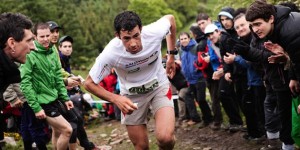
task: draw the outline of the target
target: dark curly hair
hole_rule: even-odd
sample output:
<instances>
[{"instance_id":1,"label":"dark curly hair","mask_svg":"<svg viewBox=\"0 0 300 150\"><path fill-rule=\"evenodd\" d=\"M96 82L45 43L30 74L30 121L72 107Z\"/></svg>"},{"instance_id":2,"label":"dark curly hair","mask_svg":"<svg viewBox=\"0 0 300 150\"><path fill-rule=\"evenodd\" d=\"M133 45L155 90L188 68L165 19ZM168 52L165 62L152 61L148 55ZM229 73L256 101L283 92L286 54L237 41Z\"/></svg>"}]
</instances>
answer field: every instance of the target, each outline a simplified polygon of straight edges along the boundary
<instances>
[{"instance_id":1,"label":"dark curly hair","mask_svg":"<svg viewBox=\"0 0 300 150\"><path fill-rule=\"evenodd\" d=\"M7 39L11 37L18 42L22 41L25 35L24 34L24 29L26 29L30 30L32 27L32 22L29 18L22 14L18 13L2 13L0 16L0 49L4 49L6 46Z\"/></svg>"},{"instance_id":2,"label":"dark curly hair","mask_svg":"<svg viewBox=\"0 0 300 150\"><path fill-rule=\"evenodd\" d=\"M121 30L127 31L131 31L132 30L137 26L141 29L142 25L141 19L140 18L135 12L131 11L124 11L116 16L114 20L114 24L115 32L119 34Z\"/></svg>"},{"instance_id":3,"label":"dark curly hair","mask_svg":"<svg viewBox=\"0 0 300 150\"><path fill-rule=\"evenodd\" d=\"M272 15L275 16L275 9L273 5L267 3L266 1L262 0L257 0L251 4L246 13L246 20L251 22L255 20L260 18L264 20L265 21L269 21L269 20Z\"/></svg>"}]
</instances>

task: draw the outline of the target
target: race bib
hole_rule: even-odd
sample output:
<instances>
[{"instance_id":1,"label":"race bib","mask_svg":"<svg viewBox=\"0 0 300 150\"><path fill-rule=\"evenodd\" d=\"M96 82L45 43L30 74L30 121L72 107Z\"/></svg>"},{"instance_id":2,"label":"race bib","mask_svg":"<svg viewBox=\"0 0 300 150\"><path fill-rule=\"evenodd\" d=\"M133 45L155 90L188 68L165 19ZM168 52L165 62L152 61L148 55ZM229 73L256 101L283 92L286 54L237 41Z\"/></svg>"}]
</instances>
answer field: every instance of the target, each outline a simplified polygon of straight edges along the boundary
<instances>
[{"instance_id":1,"label":"race bib","mask_svg":"<svg viewBox=\"0 0 300 150\"><path fill-rule=\"evenodd\" d=\"M154 90L155 88L159 86L159 84L156 78L150 81L145 83L145 84L138 86L134 86L128 87L128 91L132 94L145 94L149 92Z\"/></svg>"}]
</instances>

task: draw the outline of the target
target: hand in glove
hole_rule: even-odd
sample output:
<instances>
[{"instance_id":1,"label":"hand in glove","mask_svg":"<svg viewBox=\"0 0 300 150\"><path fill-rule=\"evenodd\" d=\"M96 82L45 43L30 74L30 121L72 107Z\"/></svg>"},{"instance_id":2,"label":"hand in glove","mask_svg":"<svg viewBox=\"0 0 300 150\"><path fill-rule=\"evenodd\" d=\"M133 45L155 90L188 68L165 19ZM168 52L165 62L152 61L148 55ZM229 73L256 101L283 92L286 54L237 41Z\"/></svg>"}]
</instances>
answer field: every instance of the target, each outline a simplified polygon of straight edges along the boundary
<instances>
[{"instance_id":1,"label":"hand in glove","mask_svg":"<svg viewBox=\"0 0 300 150\"><path fill-rule=\"evenodd\" d=\"M249 45L246 43L242 41L238 41L233 47L234 54L235 52L236 54L244 56L247 55L247 54L250 49L250 45Z\"/></svg>"},{"instance_id":2,"label":"hand in glove","mask_svg":"<svg viewBox=\"0 0 300 150\"><path fill-rule=\"evenodd\" d=\"M235 45L240 42L239 40L231 38L227 38L229 39L226 41L227 46L232 50Z\"/></svg>"}]
</instances>

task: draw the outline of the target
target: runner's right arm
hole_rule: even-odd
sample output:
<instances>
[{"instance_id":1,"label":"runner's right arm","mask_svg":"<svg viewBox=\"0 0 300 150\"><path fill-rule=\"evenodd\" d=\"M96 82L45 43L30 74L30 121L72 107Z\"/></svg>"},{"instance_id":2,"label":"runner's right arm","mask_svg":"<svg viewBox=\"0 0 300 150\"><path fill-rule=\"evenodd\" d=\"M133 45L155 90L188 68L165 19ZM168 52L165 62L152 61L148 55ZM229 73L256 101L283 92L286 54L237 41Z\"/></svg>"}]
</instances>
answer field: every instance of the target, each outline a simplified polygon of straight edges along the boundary
<instances>
[{"instance_id":1,"label":"runner's right arm","mask_svg":"<svg viewBox=\"0 0 300 150\"><path fill-rule=\"evenodd\" d=\"M98 84L94 83L94 82L90 76L89 74L84 84L85 89L92 93L98 97L104 100L108 101L117 105L123 113L127 114L131 114L133 111L137 109L137 108L131 100L124 96L118 95L110 92L106 90Z\"/></svg>"}]
</instances>

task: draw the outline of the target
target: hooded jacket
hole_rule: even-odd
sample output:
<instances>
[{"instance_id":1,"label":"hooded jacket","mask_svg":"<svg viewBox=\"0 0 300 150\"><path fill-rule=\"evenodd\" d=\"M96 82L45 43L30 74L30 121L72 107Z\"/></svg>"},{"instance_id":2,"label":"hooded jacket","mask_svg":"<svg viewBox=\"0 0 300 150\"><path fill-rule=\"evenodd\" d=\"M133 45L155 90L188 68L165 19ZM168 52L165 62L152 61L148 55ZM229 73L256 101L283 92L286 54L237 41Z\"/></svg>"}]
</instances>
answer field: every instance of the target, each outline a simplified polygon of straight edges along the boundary
<instances>
[{"instance_id":1,"label":"hooded jacket","mask_svg":"<svg viewBox=\"0 0 300 150\"><path fill-rule=\"evenodd\" d=\"M27 60L25 64L21 65L21 89L25 96L27 100L29 105L33 110L36 113L42 110L41 104L48 104L58 99L65 101L69 100L65 86L63 81L60 62L57 54L53 51L53 47L47 48L43 47L42 45L35 41L36 50L32 51L31 53L27 55Z\"/></svg>"},{"instance_id":2,"label":"hooded jacket","mask_svg":"<svg viewBox=\"0 0 300 150\"><path fill-rule=\"evenodd\" d=\"M218 20L220 23L223 29L234 38L237 38L238 36L235 29L234 30L234 26L231 26L233 27L229 29L225 29L221 21L221 16L225 16L231 19L233 23L234 15L235 10L233 8L229 7L225 7L223 8L222 8L218 15Z\"/></svg>"},{"instance_id":3,"label":"hooded jacket","mask_svg":"<svg viewBox=\"0 0 300 150\"><path fill-rule=\"evenodd\" d=\"M276 13L275 16L274 29L272 33L268 35L267 39L268 39L274 43L277 43L282 46L284 50L288 53L290 58L292 62L292 66L294 70L294 72L298 80L300 80L300 28L300 13L295 12L291 12L291 10L287 7L276 5L275 8Z\"/></svg>"},{"instance_id":4,"label":"hooded jacket","mask_svg":"<svg viewBox=\"0 0 300 150\"><path fill-rule=\"evenodd\" d=\"M194 66L194 64L197 60L198 59L197 54L197 44L195 40L191 39L189 43L186 47L182 47L181 45L180 53L180 57L182 64L181 69L185 77L189 84L196 84L203 75L202 75L201 71L197 71L199 70Z\"/></svg>"}]
</instances>

